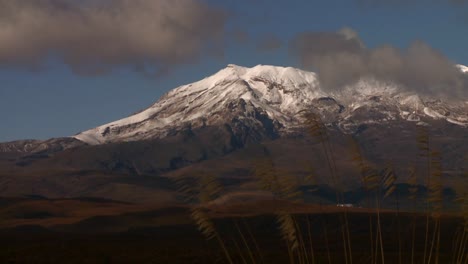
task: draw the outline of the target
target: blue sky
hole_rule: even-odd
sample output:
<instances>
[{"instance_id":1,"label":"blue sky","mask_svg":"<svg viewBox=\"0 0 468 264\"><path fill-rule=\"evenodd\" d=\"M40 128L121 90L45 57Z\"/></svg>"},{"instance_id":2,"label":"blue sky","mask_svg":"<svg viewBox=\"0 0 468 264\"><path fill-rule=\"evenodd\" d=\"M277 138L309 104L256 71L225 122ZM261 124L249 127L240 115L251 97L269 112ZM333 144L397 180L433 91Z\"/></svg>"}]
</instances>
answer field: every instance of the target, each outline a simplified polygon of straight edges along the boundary
<instances>
[{"instance_id":1,"label":"blue sky","mask_svg":"<svg viewBox=\"0 0 468 264\"><path fill-rule=\"evenodd\" d=\"M385 3L369 6L350 0L313 1L309 0L274 1L256 0L224 0L211 2L230 13L226 28L228 37L223 46L223 56L200 56L196 61L176 64L170 74L150 78L123 65L113 69L110 73L93 76L85 76L75 73L57 57L48 59L40 70L33 70L15 67L4 63L0 68L0 141L7 141L30 138L39 139L72 135L84 130L127 116L152 104L163 94L171 89L183 84L195 81L212 74L230 63L246 66L253 66L259 64L269 64L285 66L300 66L296 60L289 56L287 42L300 32L315 31L336 31L344 27L350 27L357 31L367 46L372 47L388 44L403 48L415 40L422 40L443 53L452 61L463 64L468 64L468 4L455 5L443 0L424 1L412 0L410 4L398 3ZM257 51L256 46L259 39L266 34L274 34L283 42L282 48L271 51ZM233 39L228 33L235 30L242 30L248 34L249 39L241 44Z\"/></svg>"}]
</instances>

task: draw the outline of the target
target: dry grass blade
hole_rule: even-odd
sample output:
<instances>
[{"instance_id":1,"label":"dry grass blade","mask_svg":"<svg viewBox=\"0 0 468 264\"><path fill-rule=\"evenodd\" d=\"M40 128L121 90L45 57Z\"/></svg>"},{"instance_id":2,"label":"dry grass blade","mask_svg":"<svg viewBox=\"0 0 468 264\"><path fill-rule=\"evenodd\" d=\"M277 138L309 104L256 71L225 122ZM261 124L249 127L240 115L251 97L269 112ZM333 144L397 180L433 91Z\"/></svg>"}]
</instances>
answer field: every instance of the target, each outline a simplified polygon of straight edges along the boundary
<instances>
[{"instance_id":1,"label":"dry grass blade","mask_svg":"<svg viewBox=\"0 0 468 264\"><path fill-rule=\"evenodd\" d=\"M254 176L256 180L259 185L260 189L274 193L276 193L278 189L277 182L277 177L274 165L271 159L265 159L258 161L255 165Z\"/></svg>"},{"instance_id":2,"label":"dry grass blade","mask_svg":"<svg viewBox=\"0 0 468 264\"><path fill-rule=\"evenodd\" d=\"M420 151L420 156L423 157L429 158L430 156L429 137L429 132L427 128L422 126L420 126L419 128L418 126L417 136L418 148Z\"/></svg>"},{"instance_id":3,"label":"dry grass blade","mask_svg":"<svg viewBox=\"0 0 468 264\"><path fill-rule=\"evenodd\" d=\"M308 173L303 177L301 182L299 182L299 186L306 186L310 187L308 190L309 192L314 193L318 191L319 189L318 187L317 174L314 167L312 165L308 164L304 166L306 172Z\"/></svg>"},{"instance_id":4,"label":"dry grass blade","mask_svg":"<svg viewBox=\"0 0 468 264\"><path fill-rule=\"evenodd\" d=\"M299 191L300 185L298 178L287 174L284 172L280 174L282 175L278 177L277 176L278 186L279 188L278 193L280 198L288 200L297 202L298 201L302 198L302 193Z\"/></svg>"},{"instance_id":5,"label":"dry grass blade","mask_svg":"<svg viewBox=\"0 0 468 264\"><path fill-rule=\"evenodd\" d=\"M468 172L465 172L464 177L463 185L458 186L457 193L457 198L455 201L459 204L461 213L463 220L459 235L454 246L455 250L454 255L454 263L461 264L468 262L468 254L466 249L468 245L468 180ZM466 258L465 262L464 261L465 257Z\"/></svg>"},{"instance_id":6,"label":"dry grass blade","mask_svg":"<svg viewBox=\"0 0 468 264\"><path fill-rule=\"evenodd\" d=\"M427 163L426 182L426 186L428 187L432 184L430 183L431 177L431 160L429 132L427 127L419 126L417 133L417 140L419 152L419 157L426 159ZM427 263L428 250L429 234L429 205L430 207L429 201L426 201L426 209L425 207L426 214L425 237L424 248L423 263Z\"/></svg>"},{"instance_id":7,"label":"dry grass blade","mask_svg":"<svg viewBox=\"0 0 468 264\"><path fill-rule=\"evenodd\" d=\"M351 143L353 159L360 171L361 176L361 180L363 188L366 192L368 203L368 207L371 207L371 203L372 199L371 197L371 193L378 188L378 178L376 172L365 162L360 149L358 142L353 138L351 138ZM374 235L373 226L372 213L369 213L369 237L371 258L371 263L375 263L377 260L377 252L376 254L377 247L374 248ZM377 245L377 239L375 243Z\"/></svg>"},{"instance_id":8,"label":"dry grass blade","mask_svg":"<svg viewBox=\"0 0 468 264\"><path fill-rule=\"evenodd\" d=\"M194 178L184 177L174 179L178 190L178 193L182 195L185 202L198 202L202 204L209 202L217 198L222 193L222 187L218 182L216 177L212 175L199 173L195 173ZM190 216L195 223L199 231L209 240L215 238L222 249L228 263L232 264L234 263L222 239L216 230L214 222L210 218L205 208L200 206L192 207Z\"/></svg>"},{"instance_id":9,"label":"dry grass blade","mask_svg":"<svg viewBox=\"0 0 468 264\"><path fill-rule=\"evenodd\" d=\"M364 175L362 177L362 181L363 179L365 189L369 191L374 191L378 189L379 187L379 177L377 173L374 169L369 166L367 166L364 171Z\"/></svg>"},{"instance_id":10,"label":"dry grass blade","mask_svg":"<svg viewBox=\"0 0 468 264\"><path fill-rule=\"evenodd\" d=\"M255 170L255 177L256 177L261 189L271 192L273 196L282 199L291 201L298 201L301 196L300 187L300 182L298 178L289 175L283 171L278 171L271 159L266 159L257 163ZM276 215L277 220L282 237L287 243L291 260L293 260L296 253L301 261L307 258L304 244L299 239L298 232L300 235L300 228L290 213L281 212ZM299 246L304 249L302 253L298 250Z\"/></svg>"},{"instance_id":11,"label":"dry grass blade","mask_svg":"<svg viewBox=\"0 0 468 264\"><path fill-rule=\"evenodd\" d=\"M280 231L283 239L288 242L289 245L291 250L294 251L298 249L299 245L297 234L297 232L294 221L291 215L291 214L285 212L281 212L277 214L277 223L278 221Z\"/></svg>"},{"instance_id":12,"label":"dry grass blade","mask_svg":"<svg viewBox=\"0 0 468 264\"><path fill-rule=\"evenodd\" d=\"M437 264L439 260L440 244L440 219L442 208L443 194L442 179L442 175L441 156L439 152L435 151L431 151L430 155L431 161L431 169L429 191L428 198L428 202L432 207L432 216L435 220L431 246L429 251L428 262L429 263L431 262L433 250L437 251L436 252L435 259L435 263Z\"/></svg>"},{"instance_id":13,"label":"dry grass blade","mask_svg":"<svg viewBox=\"0 0 468 264\"><path fill-rule=\"evenodd\" d=\"M271 192L273 196L281 199L293 201L297 201L301 198L301 194L300 189L301 183L298 177L288 175L288 173L284 171L280 171L274 167L274 163L269 159L267 159L262 161L258 162L254 172L258 183L261 189L267 191Z\"/></svg>"},{"instance_id":14,"label":"dry grass blade","mask_svg":"<svg viewBox=\"0 0 468 264\"><path fill-rule=\"evenodd\" d=\"M378 176L376 172L370 165L365 162L358 144L357 141L352 138L351 140L352 152L352 159L357 165L360 171L361 176L361 180L363 187L366 191L372 191L377 189L379 185L378 178Z\"/></svg>"},{"instance_id":15,"label":"dry grass blade","mask_svg":"<svg viewBox=\"0 0 468 264\"><path fill-rule=\"evenodd\" d=\"M175 185L176 183L177 193L182 196L182 200L187 203L194 202L195 202L197 195L199 191L196 184L194 179L186 177L180 177L175 179L174 178Z\"/></svg>"},{"instance_id":16,"label":"dry grass blade","mask_svg":"<svg viewBox=\"0 0 468 264\"><path fill-rule=\"evenodd\" d=\"M386 198L392 194L396 189L395 180L396 182L396 177L392 169L386 169L383 179L383 187L385 191L384 196L384 198Z\"/></svg>"},{"instance_id":17,"label":"dry grass blade","mask_svg":"<svg viewBox=\"0 0 468 264\"><path fill-rule=\"evenodd\" d=\"M325 132L326 127L325 126L320 117L320 116L315 113L311 112L309 112L305 114L304 113L303 117L306 121L305 124L308 128L308 132L311 137L317 138L321 141L323 141L327 140L327 135Z\"/></svg>"},{"instance_id":18,"label":"dry grass blade","mask_svg":"<svg viewBox=\"0 0 468 264\"><path fill-rule=\"evenodd\" d=\"M336 191L336 203L345 203L343 193L343 179L339 179L337 169L333 148L329 138L329 135L325 124L319 115L313 112L309 112L304 115L307 125L309 129L309 134L314 138L316 138L322 147L324 155L325 155L330 174L331 185ZM343 217L339 219L342 221L342 227L343 249L345 257L345 263L352 263L352 250L347 213L346 208L343 211Z\"/></svg>"},{"instance_id":19,"label":"dry grass blade","mask_svg":"<svg viewBox=\"0 0 468 264\"><path fill-rule=\"evenodd\" d=\"M197 226L199 231L209 240L216 238L224 253L226 258L230 264L234 263L223 241L217 232L214 224L204 209L199 207L198 207L191 209L191 218L193 219Z\"/></svg>"},{"instance_id":20,"label":"dry grass blade","mask_svg":"<svg viewBox=\"0 0 468 264\"><path fill-rule=\"evenodd\" d=\"M195 173L193 177L184 177L176 178L175 181L177 187L177 191L182 197L185 202L194 202L205 203L211 201L215 199L220 195L222 191L222 187L219 183L217 177L213 175L201 173Z\"/></svg>"},{"instance_id":21,"label":"dry grass blade","mask_svg":"<svg viewBox=\"0 0 468 264\"><path fill-rule=\"evenodd\" d=\"M418 190L418 186L416 170L413 166L409 169L409 173L408 182L409 188L408 190L410 195L409 198L414 201L416 199Z\"/></svg>"},{"instance_id":22,"label":"dry grass blade","mask_svg":"<svg viewBox=\"0 0 468 264\"><path fill-rule=\"evenodd\" d=\"M200 191L199 196L199 200L201 203L205 203L211 201L215 199L220 195L222 191L222 187L219 183L215 175L204 174L199 177L199 189Z\"/></svg>"},{"instance_id":23,"label":"dry grass blade","mask_svg":"<svg viewBox=\"0 0 468 264\"><path fill-rule=\"evenodd\" d=\"M442 209L443 194L442 177L442 173L441 158L440 153L436 151L431 151L431 176L430 185L428 186L429 190L428 201L432 205L433 217L440 217L440 213Z\"/></svg>"},{"instance_id":24,"label":"dry grass blade","mask_svg":"<svg viewBox=\"0 0 468 264\"><path fill-rule=\"evenodd\" d=\"M212 239L216 237L216 230L214 224L211 220L207 214L204 209L198 207L191 210L191 218L193 219L197 226L199 231L208 239Z\"/></svg>"},{"instance_id":25,"label":"dry grass blade","mask_svg":"<svg viewBox=\"0 0 468 264\"><path fill-rule=\"evenodd\" d=\"M413 210L414 212L416 206L415 202L417 197L418 189L418 184L416 171L415 167L410 167L409 170L409 178L408 182L409 186L409 199L412 201L413 205ZM411 264L414 264L415 252L416 229L416 218L415 211L413 217L412 222L412 228L411 255Z\"/></svg>"}]
</instances>

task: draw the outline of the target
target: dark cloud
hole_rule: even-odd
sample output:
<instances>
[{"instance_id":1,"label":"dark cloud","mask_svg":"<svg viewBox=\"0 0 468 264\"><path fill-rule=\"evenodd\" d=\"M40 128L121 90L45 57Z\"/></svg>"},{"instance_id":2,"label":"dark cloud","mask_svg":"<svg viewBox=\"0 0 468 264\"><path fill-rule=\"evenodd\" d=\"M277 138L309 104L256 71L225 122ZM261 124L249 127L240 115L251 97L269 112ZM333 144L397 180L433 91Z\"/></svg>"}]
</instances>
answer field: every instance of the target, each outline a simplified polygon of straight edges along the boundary
<instances>
[{"instance_id":1,"label":"dark cloud","mask_svg":"<svg viewBox=\"0 0 468 264\"><path fill-rule=\"evenodd\" d=\"M25 0L0 0L0 65L38 68L51 56L60 58L76 72L82 74L100 74L121 66L132 66L135 70L147 71L167 72L178 64L194 61L203 54L221 54L225 26L228 15L224 11L197 0Z\"/></svg>"},{"instance_id":2,"label":"dark cloud","mask_svg":"<svg viewBox=\"0 0 468 264\"><path fill-rule=\"evenodd\" d=\"M290 47L291 52L298 58L303 66L307 68L312 68L318 72L321 83L326 87L331 89L335 89L344 85L355 81L360 78L365 69L364 55L366 51L361 41L356 34L349 34L353 31L346 29L339 32L308 32L297 35L291 42Z\"/></svg>"},{"instance_id":3,"label":"dark cloud","mask_svg":"<svg viewBox=\"0 0 468 264\"><path fill-rule=\"evenodd\" d=\"M274 51L280 49L283 45L283 43L281 39L277 36L273 34L267 34L263 36L262 36L257 44L257 47L256 47L258 51Z\"/></svg>"},{"instance_id":4,"label":"dark cloud","mask_svg":"<svg viewBox=\"0 0 468 264\"><path fill-rule=\"evenodd\" d=\"M303 33L295 37L290 46L290 52L299 59L304 67L316 70L323 86L329 89L339 89L345 85L353 83L364 77L372 77L384 81L395 82L409 89L427 93L433 93L457 96L467 94L467 78L456 68L454 63L448 59L441 53L420 41L416 41L403 51L388 45L370 49L366 48L356 32L351 29L347 28L338 32L313 32Z\"/></svg>"},{"instance_id":5,"label":"dark cloud","mask_svg":"<svg viewBox=\"0 0 468 264\"><path fill-rule=\"evenodd\" d=\"M362 53L364 49L356 38L350 38L345 36L344 34L332 32L305 32L296 36L292 42L291 46L293 51L306 56L301 58L305 64L313 61L318 57L333 55L340 53L355 54Z\"/></svg>"}]
</instances>

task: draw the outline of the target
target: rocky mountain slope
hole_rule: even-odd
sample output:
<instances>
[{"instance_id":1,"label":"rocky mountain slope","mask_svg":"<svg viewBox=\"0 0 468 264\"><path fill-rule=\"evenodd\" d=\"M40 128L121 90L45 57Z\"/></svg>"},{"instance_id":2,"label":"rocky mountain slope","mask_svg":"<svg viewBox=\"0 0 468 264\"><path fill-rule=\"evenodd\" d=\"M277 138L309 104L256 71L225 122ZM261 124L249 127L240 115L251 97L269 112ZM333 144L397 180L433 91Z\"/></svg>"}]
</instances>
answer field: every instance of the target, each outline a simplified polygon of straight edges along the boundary
<instances>
[{"instance_id":1,"label":"rocky mountain slope","mask_svg":"<svg viewBox=\"0 0 468 264\"><path fill-rule=\"evenodd\" d=\"M422 125L433 121L440 120L463 127L468 127L468 99L441 99L437 97L409 92L395 84L382 82L372 79L364 79L339 91L328 91L319 85L317 74L289 67L280 67L261 65L250 68L233 65L229 65L213 75L191 84L184 85L172 90L163 96L152 106L132 116L82 132L72 137L47 140L48 141L27 140L4 143L0 144L0 152L18 152L23 153L54 152L86 144L93 145L164 138L184 131L216 126L224 126L242 143L260 141L294 133L304 125L303 113L311 111L319 114L327 125L348 134L356 133L360 127L372 124L382 124L399 121L416 123ZM457 65L461 72L468 74L468 66Z\"/></svg>"},{"instance_id":2,"label":"rocky mountain slope","mask_svg":"<svg viewBox=\"0 0 468 264\"><path fill-rule=\"evenodd\" d=\"M303 124L301 117L304 111L313 111L320 114L325 123L334 125L346 133L353 133L360 125L396 121L418 122L423 125L426 120L441 120L461 126L468 126L468 100L449 100L443 101L438 98L409 92L394 84L380 82L373 79L364 79L339 91L327 91L320 86L315 73L303 71L299 69L259 65L252 68L247 68L229 64L226 68L211 76L197 82L179 87L169 92L149 108L137 114L78 134L74 138L92 145L115 142L162 138L186 127L193 129L209 126L229 125L237 135L247 128L251 131L256 131L261 134L278 135L291 133ZM458 65L461 71L468 72L468 67Z\"/></svg>"},{"instance_id":3,"label":"rocky mountain slope","mask_svg":"<svg viewBox=\"0 0 468 264\"><path fill-rule=\"evenodd\" d=\"M320 86L316 74L296 69L261 65L251 68L230 65L217 73L200 81L179 87L169 92L149 108L129 117L65 138L50 139L46 141L28 140L0 144L0 190L3 196L41 195L47 197L97 197L133 202L174 201L176 196L171 177L193 176L201 172L219 176L220 180L232 191L250 192L255 189L253 172L258 162L266 158L274 161L276 168L286 175L305 176L311 166L315 169L318 184L326 186L330 184L330 174L322 148L316 139L307 135L303 114L311 111L321 116L329 131L330 146L344 185L350 196L359 195L361 181L359 172L352 160L350 137L357 141L366 160L377 168L382 169L391 165L395 168L399 183L404 184L408 179L408 168L414 166L424 171L426 161L420 158L416 139L419 127L427 127L432 148L440 152L445 186L456 188L463 180L461 172L466 169L466 154L468 150L468 102L464 99L447 99L410 92L394 84L366 79L338 91L329 91ZM468 72L468 67L458 65L461 72Z\"/></svg>"}]
</instances>

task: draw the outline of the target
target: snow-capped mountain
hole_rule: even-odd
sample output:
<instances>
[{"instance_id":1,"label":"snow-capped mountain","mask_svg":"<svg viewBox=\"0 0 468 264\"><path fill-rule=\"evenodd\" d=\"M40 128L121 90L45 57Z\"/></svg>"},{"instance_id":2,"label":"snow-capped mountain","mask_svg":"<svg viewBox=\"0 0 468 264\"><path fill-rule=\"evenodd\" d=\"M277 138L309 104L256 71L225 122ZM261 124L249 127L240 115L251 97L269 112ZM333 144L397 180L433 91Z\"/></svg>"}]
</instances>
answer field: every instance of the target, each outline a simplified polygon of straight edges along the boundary
<instances>
[{"instance_id":1,"label":"snow-capped mountain","mask_svg":"<svg viewBox=\"0 0 468 264\"><path fill-rule=\"evenodd\" d=\"M315 111L321 115L325 123L334 125L344 132L351 132L362 124L389 122L399 120L424 124L425 120L443 120L461 126L468 126L468 101L461 100L445 102L438 99L411 93L392 83L386 83L371 79L364 79L339 91L326 91L320 85L315 73L292 68L261 65L250 68L233 65L229 65L217 73L200 81L179 87L167 93L149 108L129 117L77 134L74 138L92 145L124 141L132 141L164 137L181 129L189 127L193 129L209 126L228 125L233 129L268 130L272 133L282 134L291 132L302 124L301 113L305 111ZM468 66L457 65L461 72L468 73Z\"/></svg>"},{"instance_id":2,"label":"snow-capped mountain","mask_svg":"<svg viewBox=\"0 0 468 264\"><path fill-rule=\"evenodd\" d=\"M328 185L330 181L322 146L314 138L304 135L303 113L312 111L319 114L330 130L328 141L335 154L337 170L347 180L343 184L347 190L361 190L361 176L355 165L349 163L349 133L359 145L363 157L376 168L383 168L393 163L401 182L408 181L406 167L425 166L418 159L419 152L416 125L427 125L432 149L441 153L441 165L452 186L464 180L457 175L466 167L465 155L468 151L468 103L460 99L444 99L415 93L394 84L370 79L363 79L340 90L331 91L321 87L316 74L292 68L259 65L252 68L229 65L217 73L200 81L179 87L167 93L150 107L132 116L65 138L57 138L44 141L34 140L9 142L0 144L0 186L3 195L12 197L33 194L48 197L100 197L123 201L138 202L142 199L158 200L162 189L166 194L166 186L171 186L168 180L174 177L193 177L195 172L209 173L227 181L230 190L250 188L256 163L266 158L273 160L279 171L292 175L308 175L312 166L316 171L318 183ZM468 67L457 66L462 72Z\"/></svg>"}]
</instances>

